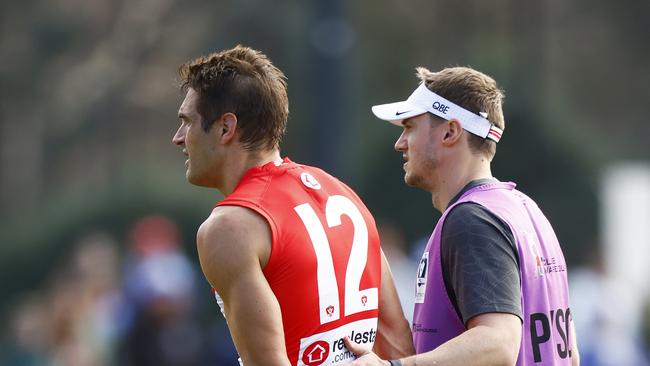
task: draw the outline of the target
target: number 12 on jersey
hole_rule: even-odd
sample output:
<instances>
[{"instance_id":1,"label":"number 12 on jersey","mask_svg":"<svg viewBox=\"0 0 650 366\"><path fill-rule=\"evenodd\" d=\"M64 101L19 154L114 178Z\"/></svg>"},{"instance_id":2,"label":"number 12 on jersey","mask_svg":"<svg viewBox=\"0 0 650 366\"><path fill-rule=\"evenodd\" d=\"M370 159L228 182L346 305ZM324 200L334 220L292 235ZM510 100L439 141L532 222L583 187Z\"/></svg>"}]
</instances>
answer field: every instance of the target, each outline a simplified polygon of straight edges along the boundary
<instances>
[{"instance_id":1,"label":"number 12 on jersey","mask_svg":"<svg viewBox=\"0 0 650 366\"><path fill-rule=\"evenodd\" d=\"M345 276L344 298L345 306L345 316L378 308L378 288L371 288L360 290L361 277L366 267L368 254L368 229L361 213L352 201L345 196L335 195L328 198L325 208L325 214L328 228L333 228L342 224L341 218L344 214L351 219L354 231L351 249ZM340 310L338 286L333 263L331 249L324 227L310 203L306 203L293 207L303 222L311 240L317 260L317 275L319 302L320 323L323 324L340 319Z\"/></svg>"}]
</instances>

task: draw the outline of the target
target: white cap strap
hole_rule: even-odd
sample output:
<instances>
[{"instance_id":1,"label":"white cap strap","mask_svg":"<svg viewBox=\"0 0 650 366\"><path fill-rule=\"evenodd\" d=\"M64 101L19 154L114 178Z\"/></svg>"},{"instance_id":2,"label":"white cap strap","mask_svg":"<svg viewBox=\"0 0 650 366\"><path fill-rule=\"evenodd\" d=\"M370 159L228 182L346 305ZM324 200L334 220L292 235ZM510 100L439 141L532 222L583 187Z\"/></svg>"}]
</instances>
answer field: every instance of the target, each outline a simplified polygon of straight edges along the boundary
<instances>
[{"instance_id":1,"label":"white cap strap","mask_svg":"<svg viewBox=\"0 0 650 366\"><path fill-rule=\"evenodd\" d=\"M417 89L407 98L407 103L415 105L437 116L446 120L457 119L463 128L472 134L498 142L503 134L503 130L494 125L487 119L471 112L440 96L427 88L425 83L421 83Z\"/></svg>"},{"instance_id":2,"label":"white cap strap","mask_svg":"<svg viewBox=\"0 0 650 366\"><path fill-rule=\"evenodd\" d=\"M496 143L498 143L502 136L503 132L503 130L494 125L492 125L490 129L486 138L492 140Z\"/></svg>"}]
</instances>

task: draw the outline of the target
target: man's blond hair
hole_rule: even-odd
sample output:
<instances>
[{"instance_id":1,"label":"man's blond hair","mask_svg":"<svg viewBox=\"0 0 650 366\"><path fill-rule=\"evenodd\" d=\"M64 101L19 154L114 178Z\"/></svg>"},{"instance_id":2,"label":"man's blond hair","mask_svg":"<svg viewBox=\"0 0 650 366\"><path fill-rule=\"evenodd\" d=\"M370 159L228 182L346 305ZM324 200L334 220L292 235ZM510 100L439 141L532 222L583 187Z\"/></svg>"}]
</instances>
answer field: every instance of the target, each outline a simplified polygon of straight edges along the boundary
<instances>
[{"instance_id":1,"label":"man's blond hair","mask_svg":"<svg viewBox=\"0 0 650 366\"><path fill-rule=\"evenodd\" d=\"M437 72L433 72L423 67L418 67L416 74L418 78L424 82L428 89L450 101L477 115L481 112L487 113L487 119L501 129L505 129L505 123L502 108L504 93L497 85L496 81L488 75L468 67L456 67L446 68ZM496 153L496 142L468 133L469 145L472 150L483 154L491 161Z\"/></svg>"}]
</instances>

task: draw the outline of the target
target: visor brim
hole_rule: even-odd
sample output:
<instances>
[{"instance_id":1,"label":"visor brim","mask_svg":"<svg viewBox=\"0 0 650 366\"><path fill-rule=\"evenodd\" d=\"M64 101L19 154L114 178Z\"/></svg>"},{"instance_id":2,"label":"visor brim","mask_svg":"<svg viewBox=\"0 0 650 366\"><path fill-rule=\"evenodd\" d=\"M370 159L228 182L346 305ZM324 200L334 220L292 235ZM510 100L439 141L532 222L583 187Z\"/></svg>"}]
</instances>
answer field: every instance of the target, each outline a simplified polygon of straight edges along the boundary
<instances>
[{"instance_id":1,"label":"visor brim","mask_svg":"<svg viewBox=\"0 0 650 366\"><path fill-rule=\"evenodd\" d=\"M378 118L392 123L401 126L403 120L426 113L427 111L406 101L402 101L400 102L396 102L372 106L372 113Z\"/></svg>"}]
</instances>

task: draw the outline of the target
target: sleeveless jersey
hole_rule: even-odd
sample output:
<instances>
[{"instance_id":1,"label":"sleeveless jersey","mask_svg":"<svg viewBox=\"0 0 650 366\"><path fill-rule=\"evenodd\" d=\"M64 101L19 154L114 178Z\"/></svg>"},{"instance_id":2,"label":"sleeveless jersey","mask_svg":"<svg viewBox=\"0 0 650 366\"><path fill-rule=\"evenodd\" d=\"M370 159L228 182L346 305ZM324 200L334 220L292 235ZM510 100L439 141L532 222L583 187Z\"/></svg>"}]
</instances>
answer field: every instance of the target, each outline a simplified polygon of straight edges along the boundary
<instances>
[{"instance_id":1,"label":"sleeveless jersey","mask_svg":"<svg viewBox=\"0 0 650 366\"><path fill-rule=\"evenodd\" d=\"M477 186L465 192L457 202L447 208L438 222L423 254L417 274L415 307L413 325L413 336L417 353L428 352L465 331L465 327L450 300L444 284L440 252L442 228L447 215L456 205L466 202L473 202L482 205L507 223L514 236L520 263L521 297L523 316L522 336L517 365L571 365L570 323L572 316L569 306L568 284L565 260L556 236L549 222L534 202L522 193L514 189L515 184L498 182Z\"/></svg>"},{"instance_id":2,"label":"sleeveless jersey","mask_svg":"<svg viewBox=\"0 0 650 366\"><path fill-rule=\"evenodd\" d=\"M377 328L378 304L381 274L381 260L379 238L373 217L357 195L346 185L320 169L294 163L286 157L280 165L272 163L250 169L242 178L237 187L217 206L230 205L246 207L256 212L267 220L272 234L272 245L270 257L263 272L280 305L287 353L292 365L337 365L352 362L355 357L343 346L344 335L369 348L373 346Z\"/></svg>"}]
</instances>

